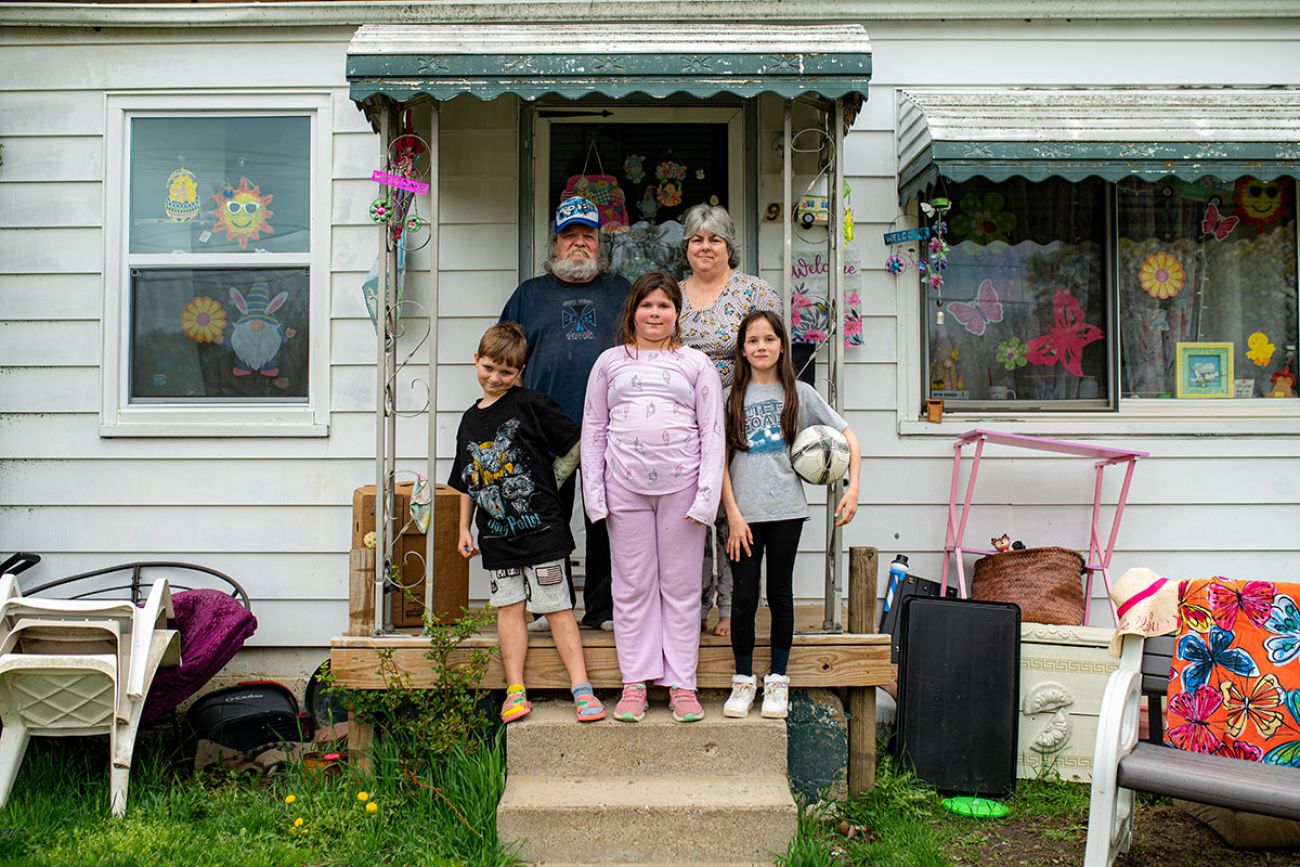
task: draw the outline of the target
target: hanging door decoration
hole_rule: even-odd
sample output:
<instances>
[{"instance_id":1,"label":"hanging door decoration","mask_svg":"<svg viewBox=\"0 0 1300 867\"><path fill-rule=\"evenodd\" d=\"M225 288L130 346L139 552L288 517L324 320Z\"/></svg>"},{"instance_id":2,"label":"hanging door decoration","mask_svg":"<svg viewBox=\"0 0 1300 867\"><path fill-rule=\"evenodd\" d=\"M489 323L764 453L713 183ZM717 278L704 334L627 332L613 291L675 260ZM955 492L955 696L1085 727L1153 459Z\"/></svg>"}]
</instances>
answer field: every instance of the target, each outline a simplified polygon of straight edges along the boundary
<instances>
[{"instance_id":1,"label":"hanging door decoration","mask_svg":"<svg viewBox=\"0 0 1300 867\"><path fill-rule=\"evenodd\" d=\"M628 219L625 193L620 187L617 177L606 173L594 139L591 140L581 173L568 177L561 199L577 196L589 199L596 207L601 217L601 232L605 234L619 234L628 231ZM598 173L588 174L588 164L594 154ZM624 163L625 168L635 158L630 156ZM634 164L635 170L640 172L640 162Z\"/></svg>"},{"instance_id":2,"label":"hanging door decoration","mask_svg":"<svg viewBox=\"0 0 1300 867\"><path fill-rule=\"evenodd\" d=\"M813 345L825 343L830 339L831 323L831 300L829 296L829 278L830 266L824 250L810 249L794 250L791 271L792 280L791 317L792 342ZM862 273L860 256L855 246L845 248L843 271L841 278L845 304L843 336L844 346L857 346L863 343L862 324L859 311L862 285Z\"/></svg>"}]
</instances>

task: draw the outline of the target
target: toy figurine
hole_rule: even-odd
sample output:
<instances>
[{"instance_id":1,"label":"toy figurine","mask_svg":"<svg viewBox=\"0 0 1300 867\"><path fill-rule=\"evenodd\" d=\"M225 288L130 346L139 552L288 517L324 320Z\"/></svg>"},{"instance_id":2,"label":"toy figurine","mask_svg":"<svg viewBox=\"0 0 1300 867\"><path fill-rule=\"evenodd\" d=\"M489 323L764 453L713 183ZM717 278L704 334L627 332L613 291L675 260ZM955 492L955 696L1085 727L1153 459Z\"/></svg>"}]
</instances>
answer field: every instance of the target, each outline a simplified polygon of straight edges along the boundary
<instances>
[{"instance_id":1,"label":"toy figurine","mask_svg":"<svg viewBox=\"0 0 1300 867\"><path fill-rule=\"evenodd\" d=\"M1004 533L1001 536L991 539L991 541L995 550L1000 553L1005 552L1011 549L1011 541L1008 535Z\"/></svg>"},{"instance_id":2,"label":"toy figurine","mask_svg":"<svg viewBox=\"0 0 1300 867\"><path fill-rule=\"evenodd\" d=\"M1288 362L1282 370L1273 374L1271 378L1271 385L1267 392L1266 396L1276 398L1286 398L1295 397L1296 377L1292 372Z\"/></svg>"}]
</instances>

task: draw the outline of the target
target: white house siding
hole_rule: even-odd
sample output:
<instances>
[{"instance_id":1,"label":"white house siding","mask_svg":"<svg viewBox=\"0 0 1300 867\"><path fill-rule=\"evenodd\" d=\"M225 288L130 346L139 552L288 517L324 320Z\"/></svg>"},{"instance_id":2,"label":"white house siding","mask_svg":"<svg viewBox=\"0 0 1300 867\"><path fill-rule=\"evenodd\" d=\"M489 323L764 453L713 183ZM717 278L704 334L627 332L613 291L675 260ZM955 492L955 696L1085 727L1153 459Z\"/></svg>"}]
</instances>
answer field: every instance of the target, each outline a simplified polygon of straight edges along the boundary
<instances>
[{"instance_id":1,"label":"white house siding","mask_svg":"<svg viewBox=\"0 0 1300 867\"><path fill-rule=\"evenodd\" d=\"M237 576L251 591L261 627L251 643L260 648L321 648L344 628L351 490L373 477L374 338L358 291L377 244L367 213L378 140L345 96L344 57L350 27L257 31L0 29L0 301L0 550L36 550L47 556L41 575L52 576L130 559L172 557L206 563ZM330 251L330 436L319 438L100 438L99 322L103 301L104 104L106 90L256 91L266 87L331 92L334 106ZM908 553L920 574L939 574L952 438L915 432L898 410L921 381L905 362L918 325L913 283L884 272L882 235L898 213L894 148L895 88L911 86L1044 85L1265 85L1300 82L1300 27L1290 20L1275 22L866 22L875 55L870 97L845 145L864 274L862 301L866 345L849 350L844 407L865 451L861 507L845 543ZM1296 577L1296 501L1300 496L1300 424L1261 437L1212 435L1215 425L1181 419L1166 423L1108 418L1024 427L1006 419L957 423L1075 435L1153 452L1138 468L1116 555L1116 568L1145 564L1169 574ZM518 104L509 96L489 103L460 97L442 112L438 427L441 471L445 473L458 414L475 395L469 354L518 281ZM1004 531L1030 542L1084 547L1092 489L1090 461L1032 455L1020 458L990 446L968 534L973 543ZM780 101L764 98L759 110L759 211L780 197L780 164L770 147L781 126ZM820 596L823 503L803 537L795 591L807 600ZM426 447L423 419L400 420L397 449L404 469L419 467ZM758 229L760 273L780 285L780 226ZM426 301L428 251L413 255L407 297ZM423 404L418 362L399 384L404 409ZM261 666L293 666L323 653L281 653ZM472 596L486 595L481 573L474 571Z\"/></svg>"}]
</instances>

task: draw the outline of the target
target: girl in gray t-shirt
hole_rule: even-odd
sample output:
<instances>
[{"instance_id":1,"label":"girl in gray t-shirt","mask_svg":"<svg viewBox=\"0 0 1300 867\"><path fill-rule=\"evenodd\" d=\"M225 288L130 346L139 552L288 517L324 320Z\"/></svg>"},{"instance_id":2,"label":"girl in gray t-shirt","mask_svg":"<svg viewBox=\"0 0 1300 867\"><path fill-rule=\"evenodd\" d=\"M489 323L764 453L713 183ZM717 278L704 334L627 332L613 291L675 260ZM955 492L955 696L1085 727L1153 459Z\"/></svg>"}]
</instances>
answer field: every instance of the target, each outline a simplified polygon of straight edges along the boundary
<instances>
[{"instance_id":1,"label":"girl in gray t-shirt","mask_svg":"<svg viewBox=\"0 0 1300 867\"><path fill-rule=\"evenodd\" d=\"M838 527L849 523L857 512L861 448L849 426L812 387L795 379L787 336L780 316L765 310L750 312L741 322L737 338L734 383L724 394L728 457L721 498L731 530L727 545L728 556L734 561L732 644L736 667L731 694L724 706L725 717L746 717L754 699L757 683L753 673L754 628L762 560L767 557L767 598L771 614L771 671L764 679L763 717L782 718L787 716L789 679L786 672L793 633L793 571L802 525L809 515L802 482L792 468L788 447L799 430L812 425L828 425L844 433L850 448L849 482L835 512Z\"/></svg>"}]
</instances>

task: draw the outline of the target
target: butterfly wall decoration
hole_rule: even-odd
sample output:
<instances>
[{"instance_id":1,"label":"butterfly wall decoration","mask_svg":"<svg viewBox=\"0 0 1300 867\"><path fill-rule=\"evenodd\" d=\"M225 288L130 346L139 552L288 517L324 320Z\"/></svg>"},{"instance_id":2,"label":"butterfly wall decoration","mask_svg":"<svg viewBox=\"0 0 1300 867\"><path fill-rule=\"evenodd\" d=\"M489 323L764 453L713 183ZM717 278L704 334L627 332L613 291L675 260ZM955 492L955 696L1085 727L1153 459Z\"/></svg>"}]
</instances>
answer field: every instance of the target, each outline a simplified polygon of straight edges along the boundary
<instances>
[{"instance_id":1,"label":"butterfly wall decoration","mask_svg":"<svg viewBox=\"0 0 1300 867\"><path fill-rule=\"evenodd\" d=\"M998 294L990 279L985 279L978 287L976 297L966 302L952 302L947 305L947 312L954 316L968 333L977 336L984 336L988 324L1002 322L1004 315L1003 306L999 299Z\"/></svg>"},{"instance_id":2,"label":"butterfly wall decoration","mask_svg":"<svg viewBox=\"0 0 1300 867\"><path fill-rule=\"evenodd\" d=\"M1054 325L1048 332L1027 342L1027 361L1037 365L1052 366L1059 362L1063 369L1077 377L1083 377L1081 361L1082 351L1087 345L1104 338L1102 329L1086 322L1084 311L1077 300L1067 289L1059 288L1054 293L1053 308Z\"/></svg>"},{"instance_id":3,"label":"butterfly wall decoration","mask_svg":"<svg viewBox=\"0 0 1300 867\"><path fill-rule=\"evenodd\" d=\"M1202 223L1202 232L1207 235L1211 235L1218 241L1224 241L1240 222L1240 218L1236 216L1222 217L1218 207L1214 202L1207 204Z\"/></svg>"}]
</instances>

